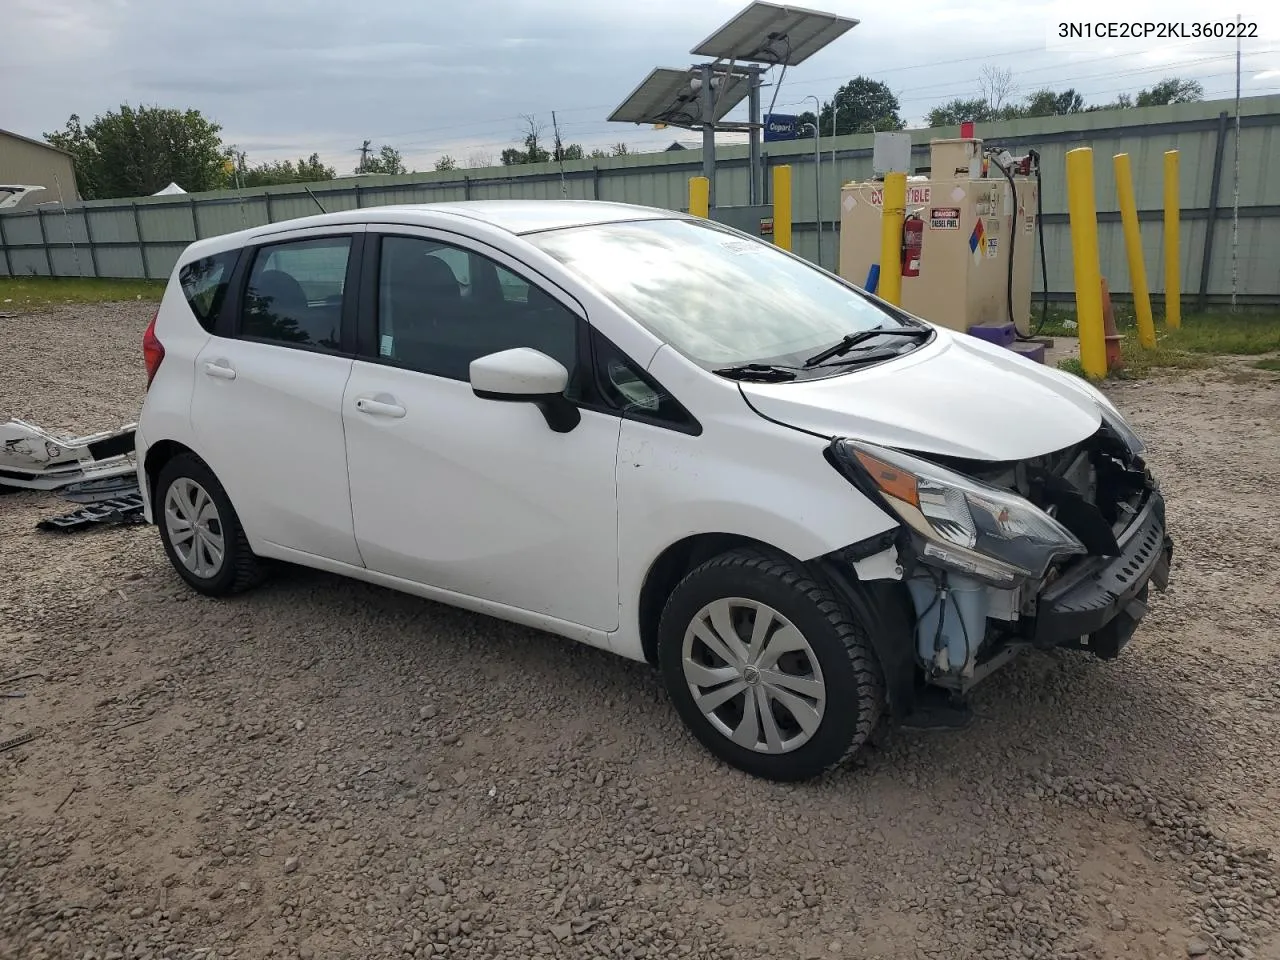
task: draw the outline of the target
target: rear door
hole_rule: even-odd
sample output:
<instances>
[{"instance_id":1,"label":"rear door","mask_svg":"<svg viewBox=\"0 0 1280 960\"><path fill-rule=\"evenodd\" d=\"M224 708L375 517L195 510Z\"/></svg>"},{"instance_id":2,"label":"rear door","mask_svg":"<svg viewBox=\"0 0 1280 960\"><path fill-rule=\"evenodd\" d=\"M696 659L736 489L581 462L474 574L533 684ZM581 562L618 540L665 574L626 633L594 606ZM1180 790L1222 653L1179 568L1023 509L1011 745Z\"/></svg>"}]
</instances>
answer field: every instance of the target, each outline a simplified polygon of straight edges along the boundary
<instances>
[{"instance_id":1,"label":"rear door","mask_svg":"<svg viewBox=\"0 0 1280 960\"><path fill-rule=\"evenodd\" d=\"M232 289L234 300L221 327L196 358L192 421L199 452L223 483L252 542L355 565L361 564L353 532L341 408L343 392L352 367L362 224L293 232L265 239L241 258Z\"/></svg>"}]
</instances>

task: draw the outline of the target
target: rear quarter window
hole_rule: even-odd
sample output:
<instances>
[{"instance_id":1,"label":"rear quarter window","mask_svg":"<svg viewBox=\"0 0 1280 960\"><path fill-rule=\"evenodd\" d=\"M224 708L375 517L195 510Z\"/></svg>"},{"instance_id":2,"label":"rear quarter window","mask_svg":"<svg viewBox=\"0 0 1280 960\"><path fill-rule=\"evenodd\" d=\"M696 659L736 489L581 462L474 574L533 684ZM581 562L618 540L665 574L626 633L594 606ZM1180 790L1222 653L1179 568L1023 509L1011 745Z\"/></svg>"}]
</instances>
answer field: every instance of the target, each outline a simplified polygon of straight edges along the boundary
<instances>
[{"instance_id":1,"label":"rear quarter window","mask_svg":"<svg viewBox=\"0 0 1280 960\"><path fill-rule=\"evenodd\" d=\"M179 273L179 282L189 307L205 332L212 332L226 294L233 269L238 255L238 251L227 251L184 264Z\"/></svg>"}]
</instances>

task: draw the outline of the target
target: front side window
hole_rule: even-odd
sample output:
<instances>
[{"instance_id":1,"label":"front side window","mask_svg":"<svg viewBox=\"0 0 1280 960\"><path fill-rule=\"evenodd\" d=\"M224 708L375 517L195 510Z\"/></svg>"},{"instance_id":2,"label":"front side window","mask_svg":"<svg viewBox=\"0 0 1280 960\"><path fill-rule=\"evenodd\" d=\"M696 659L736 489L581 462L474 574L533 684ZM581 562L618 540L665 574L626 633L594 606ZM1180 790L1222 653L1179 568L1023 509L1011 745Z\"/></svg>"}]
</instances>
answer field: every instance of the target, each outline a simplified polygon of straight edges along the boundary
<instances>
[{"instance_id":1,"label":"front side window","mask_svg":"<svg viewBox=\"0 0 1280 960\"><path fill-rule=\"evenodd\" d=\"M561 362L572 375L576 369L578 317L556 300L483 255L446 244L421 238L390 236L382 238L379 264L378 353L382 358L420 372L467 381L471 361L488 354L518 347L532 347ZM465 263L466 281L459 275Z\"/></svg>"},{"instance_id":2,"label":"front side window","mask_svg":"<svg viewBox=\"0 0 1280 960\"><path fill-rule=\"evenodd\" d=\"M343 299L351 241L350 237L326 237L264 246L256 251L246 288L240 330L242 336L285 344L336 350L340 348Z\"/></svg>"},{"instance_id":3,"label":"front side window","mask_svg":"<svg viewBox=\"0 0 1280 960\"><path fill-rule=\"evenodd\" d=\"M208 332L212 332L226 294L231 274L236 262L238 251L232 250L208 256L184 265L179 272L179 283L189 306L202 328Z\"/></svg>"},{"instance_id":4,"label":"front side window","mask_svg":"<svg viewBox=\"0 0 1280 960\"><path fill-rule=\"evenodd\" d=\"M751 362L794 364L850 334L875 327L896 328L904 324L830 275L763 242L749 240L702 220L657 219L573 227L531 234L525 238L564 264L569 270L605 294L642 325L689 358L711 368Z\"/></svg>"}]
</instances>

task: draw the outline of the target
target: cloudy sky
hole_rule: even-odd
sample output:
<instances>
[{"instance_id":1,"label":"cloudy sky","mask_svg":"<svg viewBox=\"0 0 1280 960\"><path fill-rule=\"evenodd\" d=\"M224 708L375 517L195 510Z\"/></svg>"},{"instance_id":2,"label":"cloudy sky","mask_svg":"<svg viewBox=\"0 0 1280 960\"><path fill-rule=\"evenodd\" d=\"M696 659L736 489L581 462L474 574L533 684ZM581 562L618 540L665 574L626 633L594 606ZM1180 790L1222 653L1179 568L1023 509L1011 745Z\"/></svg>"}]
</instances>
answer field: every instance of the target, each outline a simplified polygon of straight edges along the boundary
<instances>
[{"instance_id":1,"label":"cloudy sky","mask_svg":"<svg viewBox=\"0 0 1280 960\"><path fill-rule=\"evenodd\" d=\"M605 119L653 66L687 67L689 50L745 5L747 0L220 0L213 4L179 0L3 0L0 36L0 127L34 137L62 127L72 112L88 120L123 103L197 108L222 125L224 141L238 145L254 161L295 157L316 151L341 174L351 171L362 140L398 147L411 168L426 169L444 152L463 162L495 156L520 138L523 114L531 114L550 131L553 109L566 139L589 148L625 141L634 149L659 147L695 134L608 123ZM801 4L860 18L859 26L787 75L777 94L777 112L805 109L804 96L828 98L840 83L861 73L886 82L900 98L904 119L917 123L932 107L953 97L979 95L979 73L986 64L1011 69L1019 95L1040 88L1073 86L1090 102L1110 100L1171 75L1198 78L1210 98L1235 96L1235 41L1052 40L1050 24L1062 19L1106 21L1123 8L1126 20L1196 22L1242 19L1258 24L1258 38L1243 43L1243 95L1280 94L1280 6L1269 0L1152 0L995 3L990 0L917 0L910 4L872 3L865 0L806 0Z\"/></svg>"}]
</instances>

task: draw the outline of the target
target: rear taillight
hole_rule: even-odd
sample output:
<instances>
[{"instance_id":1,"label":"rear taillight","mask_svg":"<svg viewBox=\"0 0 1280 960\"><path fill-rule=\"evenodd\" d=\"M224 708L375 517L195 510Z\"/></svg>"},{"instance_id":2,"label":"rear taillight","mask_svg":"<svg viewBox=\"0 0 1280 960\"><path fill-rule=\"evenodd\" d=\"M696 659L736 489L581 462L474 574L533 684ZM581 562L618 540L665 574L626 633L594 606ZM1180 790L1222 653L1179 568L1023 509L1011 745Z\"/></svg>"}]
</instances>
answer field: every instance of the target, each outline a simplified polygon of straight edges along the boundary
<instances>
[{"instance_id":1,"label":"rear taillight","mask_svg":"<svg viewBox=\"0 0 1280 960\"><path fill-rule=\"evenodd\" d=\"M164 347L156 336L155 327L158 316L158 310L148 325L143 338L143 351L146 370L146 383L149 388L165 355Z\"/></svg>"}]
</instances>

